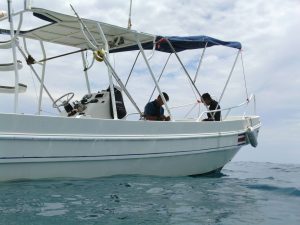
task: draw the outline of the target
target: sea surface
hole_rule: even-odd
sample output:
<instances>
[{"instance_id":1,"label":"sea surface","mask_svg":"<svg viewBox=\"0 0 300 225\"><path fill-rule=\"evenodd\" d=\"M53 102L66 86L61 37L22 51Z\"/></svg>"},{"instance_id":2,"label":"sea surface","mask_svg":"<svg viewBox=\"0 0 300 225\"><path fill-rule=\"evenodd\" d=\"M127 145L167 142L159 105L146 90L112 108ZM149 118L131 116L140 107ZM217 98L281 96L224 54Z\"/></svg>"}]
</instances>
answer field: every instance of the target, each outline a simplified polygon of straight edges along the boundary
<instances>
[{"instance_id":1,"label":"sea surface","mask_svg":"<svg viewBox=\"0 0 300 225\"><path fill-rule=\"evenodd\" d=\"M291 225L300 225L300 165L245 162L231 162L223 169L221 173L209 176L187 177L170 177L166 178L146 176L120 176L92 179L63 179L28 181L0 182L0 224L7 225L17 224L24 225L36 225L51 224L55 225L96 224L179 224L189 225L194 224L226 224L230 225L259 224L274 225L278 224Z\"/></svg>"}]
</instances>

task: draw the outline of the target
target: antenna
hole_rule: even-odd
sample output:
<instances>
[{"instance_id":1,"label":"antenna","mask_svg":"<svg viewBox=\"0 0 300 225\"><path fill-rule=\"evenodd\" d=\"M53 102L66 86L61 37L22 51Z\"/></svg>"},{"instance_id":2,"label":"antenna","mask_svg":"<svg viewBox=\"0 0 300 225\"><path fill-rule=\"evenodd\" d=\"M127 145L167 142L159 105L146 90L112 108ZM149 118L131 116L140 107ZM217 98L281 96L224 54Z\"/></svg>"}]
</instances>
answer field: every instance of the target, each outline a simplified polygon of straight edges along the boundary
<instances>
[{"instance_id":1,"label":"antenna","mask_svg":"<svg viewBox=\"0 0 300 225\"><path fill-rule=\"evenodd\" d=\"M130 0L130 6L129 13L128 26L127 28L130 30L132 26L131 19L131 13L132 9L131 11L132 7L132 0Z\"/></svg>"}]
</instances>

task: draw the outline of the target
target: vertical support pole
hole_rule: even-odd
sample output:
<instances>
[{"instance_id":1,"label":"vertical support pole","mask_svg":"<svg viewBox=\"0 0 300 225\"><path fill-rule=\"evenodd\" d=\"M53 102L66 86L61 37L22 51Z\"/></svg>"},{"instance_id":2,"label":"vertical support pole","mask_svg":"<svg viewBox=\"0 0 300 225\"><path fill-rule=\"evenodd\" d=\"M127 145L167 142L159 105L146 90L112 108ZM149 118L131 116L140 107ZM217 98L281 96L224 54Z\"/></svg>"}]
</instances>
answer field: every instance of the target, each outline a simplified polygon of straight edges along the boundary
<instances>
[{"instance_id":1,"label":"vertical support pole","mask_svg":"<svg viewBox=\"0 0 300 225\"><path fill-rule=\"evenodd\" d=\"M133 105L142 117L142 113L133 99L122 82L113 68L109 61L104 57L104 61L107 67L109 67L112 73L112 74L117 82L125 93Z\"/></svg>"},{"instance_id":2,"label":"vertical support pole","mask_svg":"<svg viewBox=\"0 0 300 225\"><path fill-rule=\"evenodd\" d=\"M31 0L24 0L24 8L25 10L30 9L31 9Z\"/></svg>"},{"instance_id":3,"label":"vertical support pole","mask_svg":"<svg viewBox=\"0 0 300 225\"><path fill-rule=\"evenodd\" d=\"M114 119L118 119L117 114L116 103L114 91L114 86L112 76L112 72L109 66L108 68L108 72L110 87L110 93L112 102L113 114ZM105 47L106 55L105 57L108 62L109 62L109 49L108 45L107 40L101 27L99 23L97 23L97 27L103 42L105 43Z\"/></svg>"},{"instance_id":4,"label":"vertical support pole","mask_svg":"<svg viewBox=\"0 0 300 225\"><path fill-rule=\"evenodd\" d=\"M42 67L42 74L40 84L40 89L38 103L38 115L42 114L41 113L41 108L43 95L44 83L45 74L46 66L46 61L44 61ZM44 46L42 41L40 41L39 40L42 51L43 55L43 59L46 59L46 54Z\"/></svg>"},{"instance_id":5,"label":"vertical support pole","mask_svg":"<svg viewBox=\"0 0 300 225\"><path fill-rule=\"evenodd\" d=\"M235 67L238 57L241 51L242 50L238 50L238 52L236 56L235 60L230 72L227 80L224 87L218 102L218 106L217 104L216 108L217 109L222 99L226 89L231 77ZM214 111L213 116L215 113Z\"/></svg>"},{"instance_id":6,"label":"vertical support pole","mask_svg":"<svg viewBox=\"0 0 300 225\"><path fill-rule=\"evenodd\" d=\"M151 75L157 89L165 106L168 113L172 121L172 116L170 110L168 106L165 98L158 84L158 83L155 78L154 74L152 70L145 54L142 46L138 38L137 34L135 34L136 41L141 52L146 64Z\"/></svg>"},{"instance_id":7,"label":"vertical support pole","mask_svg":"<svg viewBox=\"0 0 300 225\"><path fill-rule=\"evenodd\" d=\"M86 60L84 56L84 52L81 52L82 59L84 70L85 77L88 93L88 94L92 94L91 93L90 85L88 75L86 68L87 68L87 64Z\"/></svg>"},{"instance_id":8,"label":"vertical support pole","mask_svg":"<svg viewBox=\"0 0 300 225\"><path fill-rule=\"evenodd\" d=\"M236 64L238 57L241 51L242 50L238 50L238 52L236 56L235 60L230 72L227 80L224 87L218 102L219 102L219 104L222 99L228 84L230 80Z\"/></svg>"},{"instance_id":9,"label":"vertical support pole","mask_svg":"<svg viewBox=\"0 0 300 225\"><path fill-rule=\"evenodd\" d=\"M17 113L18 111L18 106L19 88L19 75L17 65L16 45L15 42L16 41L15 37L13 21L12 14L12 2L11 0L7 0L8 6L8 17L10 25L10 31L12 42L11 42L13 57L14 68L15 76L15 87L14 106L14 113Z\"/></svg>"}]
</instances>

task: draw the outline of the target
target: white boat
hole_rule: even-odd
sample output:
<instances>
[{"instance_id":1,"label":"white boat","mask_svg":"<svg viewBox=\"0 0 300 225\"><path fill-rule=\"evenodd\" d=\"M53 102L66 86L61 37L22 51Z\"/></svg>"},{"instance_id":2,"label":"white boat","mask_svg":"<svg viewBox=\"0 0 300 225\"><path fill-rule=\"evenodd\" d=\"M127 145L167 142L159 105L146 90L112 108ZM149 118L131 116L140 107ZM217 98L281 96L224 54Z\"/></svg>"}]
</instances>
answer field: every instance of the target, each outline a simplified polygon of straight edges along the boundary
<instances>
[{"instance_id":1,"label":"white boat","mask_svg":"<svg viewBox=\"0 0 300 225\"><path fill-rule=\"evenodd\" d=\"M245 102L232 107L221 109L223 117L220 121L202 121L207 112L206 108L198 117L186 119L174 119L171 109L163 96L162 91L145 54L144 50L167 52L176 56L193 88L200 100L202 95L195 84L196 76L193 80L178 56L177 52L192 49L203 49L203 56L206 48L213 46L225 46L237 51L236 62L241 51L241 44L237 42L227 42L204 36L182 37L163 37L139 32L96 21L80 18L78 14L71 16L43 9L31 7L29 3L25 1L25 9L14 13L9 12L1 19L3 24L7 19L20 16L18 28L15 32L12 18L10 24L11 30L1 29L1 34L10 34L12 39L10 43L14 59L15 87L11 87L15 96L15 110L11 113L0 113L0 181L20 179L32 179L65 177L88 178L117 175L133 175L180 176L204 174L221 170L243 146L250 144L257 146L257 136L261 125L259 116L244 114L237 116L230 116L230 112L233 108L246 106L256 100L253 94ZM44 83L45 73L45 62L52 58L36 61L30 56L25 43L33 39L40 41L44 53L43 41L78 48L78 52L93 51L96 60L106 64L108 68L109 88L100 92L93 93L89 85L88 68L85 68L85 73L87 93L80 101L71 102L74 93L68 93L57 100L54 99ZM138 50L150 73L156 88L165 104L166 113L171 117L171 121L149 121L142 119L128 120L122 94L126 95L142 118L142 106L138 106L134 99L134 93L130 94L109 61L108 54ZM37 105L39 110L38 115L29 115L18 112L18 96L20 92L26 91L19 86L19 70L16 51L24 58L40 83L40 93ZM22 30L22 17L31 12L38 19L42 19L50 23L32 30ZM41 115L41 102L45 93L49 96L59 113L57 116ZM41 75L37 74L34 65L43 67ZM219 99L220 103L228 82L227 82ZM16 40L22 37L24 47ZM227 79L229 82L235 62ZM213 113L219 110L209 111Z\"/></svg>"}]
</instances>

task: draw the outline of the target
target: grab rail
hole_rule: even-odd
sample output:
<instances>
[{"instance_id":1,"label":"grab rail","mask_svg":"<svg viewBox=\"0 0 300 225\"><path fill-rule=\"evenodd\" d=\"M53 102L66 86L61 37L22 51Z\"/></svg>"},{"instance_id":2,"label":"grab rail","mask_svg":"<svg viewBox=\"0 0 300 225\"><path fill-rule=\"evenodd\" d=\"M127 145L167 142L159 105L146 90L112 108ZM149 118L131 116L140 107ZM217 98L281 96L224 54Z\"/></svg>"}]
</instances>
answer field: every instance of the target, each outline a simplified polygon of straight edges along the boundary
<instances>
[{"instance_id":1,"label":"grab rail","mask_svg":"<svg viewBox=\"0 0 300 225\"><path fill-rule=\"evenodd\" d=\"M11 47L11 40L7 40L9 41L0 41L0 49L10 49Z\"/></svg>"},{"instance_id":2,"label":"grab rail","mask_svg":"<svg viewBox=\"0 0 300 225\"><path fill-rule=\"evenodd\" d=\"M213 110L203 111L200 115L196 120L198 122L199 122L202 116L206 113L211 112L211 113L216 112L223 111L227 111L226 115L225 115L223 120L225 120L232 109L238 108L243 106L247 104L248 105L253 99L254 107L254 112L256 115L256 99L254 94L251 94L249 98L244 102L241 103L241 104L234 106L221 109L215 110ZM192 103L183 105L170 107L170 109L174 109L189 106L194 105L200 102L195 102L197 103ZM128 119L126 118L132 115L138 114L140 113L129 113L122 119L124 120ZM245 116L246 111L245 109L244 116Z\"/></svg>"},{"instance_id":3,"label":"grab rail","mask_svg":"<svg viewBox=\"0 0 300 225\"><path fill-rule=\"evenodd\" d=\"M15 32L15 33L12 39L4 41L1 41L0 44L0 49L7 49L12 48L12 44L15 42L18 42L18 38L17 38L20 32L21 27L23 22L23 12L19 12L21 13L17 13L20 15L19 19L19 23L16 31ZM6 19L8 18L3 18ZM2 17L1 19L3 19Z\"/></svg>"},{"instance_id":4,"label":"grab rail","mask_svg":"<svg viewBox=\"0 0 300 225\"><path fill-rule=\"evenodd\" d=\"M210 112L211 113L224 111L228 111L225 117L224 118L225 120L232 109L238 108L242 106L247 104L248 105L253 98L254 106L254 111L256 115L256 104L255 95L253 94L251 94L249 98L244 102L238 105L226 108L216 110L212 110L204 111L201 113L197 119L197 121L200 121L201 117L206 113ZM245 117L245 112L244 115Z\"/></svg>"}]
</instances>

